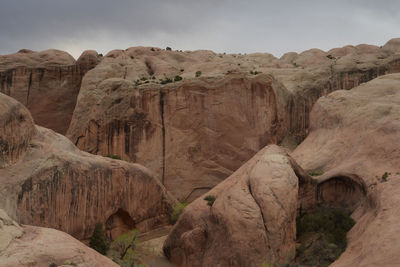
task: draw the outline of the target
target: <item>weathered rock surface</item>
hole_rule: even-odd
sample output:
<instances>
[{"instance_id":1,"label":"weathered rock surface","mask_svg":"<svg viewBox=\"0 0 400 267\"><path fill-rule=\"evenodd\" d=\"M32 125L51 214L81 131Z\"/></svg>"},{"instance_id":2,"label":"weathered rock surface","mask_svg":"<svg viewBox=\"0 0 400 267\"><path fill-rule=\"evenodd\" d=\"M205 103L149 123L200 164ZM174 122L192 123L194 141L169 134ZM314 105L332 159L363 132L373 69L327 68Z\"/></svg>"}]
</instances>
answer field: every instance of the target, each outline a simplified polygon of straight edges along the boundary
<instances>
[{"instance_id":1,"label":"weathered rock surface","mask_svg":"<svg viewBox=\"0 0 400 267\"><path fill-rule=\"evenodd\" d=\"M331 204L347 207L354 211L352 215L357 223L348 234L348 248L332 266L400 266L400 242L398 236L398 230L400 226L400 208L398 204L400 200L400 145L398 141L400 137L400 74L393 74L380 77L349 91L337 91L319 99L312 111L310 133L303 143L291 154L305 170L324 170L324 174L318 178L318 194L321 200Z\"/></svg>"},{"instance_id":2,"label":"weathered rock surface","mask_svg":"<svg viewBox=\"0 0 400 267\"><path fill-rule=\"evenodd\" d=\"M25 225L19 226L15 221L11 220L5 212L0 209L0 263L2 267L27 266L37 266L48 267L52 263L59 265L71 266L71 265L84 267L97 266L119 266L109 259L102 255L65 233L52 229Z\"/></svg>"},{"instance_id":3,"label":"weathered rock surface","mask_svg":"<svg viewBox=\"0 0 400 267\"><path fill-rule=\"evenodd\" d=\"M216 54L210 51L179 52L147 47L139 47L112 51L93 69L85 75L72 120L67 135L79 148L94 154L119 156L126 160L142 164L157 173L166 187L181 200L192 200L211 188L231 174L265 145L271 143L297 144L307 135L309 127L309 112L319 97L339 89L349 89L383 74L400 71L400 55L393 52L397 42L389 41L391 50L368 45L348 46L325 52L314 48L300 54L289 53L278 59L269 54L232 55ZM158 84L167 77L172 79L179 74L184 80L166 85ZM201 77L195 78L197 71L201 71ZM263 75L252 75L259 72Z\"/></svg>"},{"instance_id":4,"label":"weathered rock surface","mask_svg":"<svg viewBox=\"0 0 400 267\"><path fill-rule=\"evenodd\" d=\"M93 88L86 78L83 84L93 90L85 90L81 93L79 102L83 97L86 105L77 107L69 133L70 138L76 141L77 146L95 154L120 156L126 160L143 164L157 172L165 186L181 199L192 200L214 186L230 174L240 165L268 143L275 143L283 138L285 130L283 122L286 115L284 105L289 92L269 75L262 75L255 77L245 77L233 74L226 78L220 77L196 80L162 87L135 88L134 84L126 80L113 78L102 82L100 86Z\"/></svg>"},{"instance_id":5,"label":"weathered rock surface","mask_svg":"<svg viewBox=\"0 0 400 267\"><path fill-rule=\"evenodd\" d=\"M206 194L196 200L186 207L168 237L163 248L165 254L171 261L179 266L260 266L264 263L288 263L295 257L296 221L298 198L299 184L308 182L309 178L287 154L277 146L273 145L265 147L227 179L219 184ZM208 195L216 198L211 207L204 199Z\"/></svg>"},{"instance_id":6,"label":"weathered rock surface","mask_svg":"<svg viewBox=\"0 0 400 267\"><path fill-rule=\"evenodd\" d=\"M95 51L85 51L76 63L72 56L65 52L57 50L47 50L40 52L36 52L24 49L14 54L0 56L0 92L9 95L28 107L36 123L40 125L54 130L60 133L65 134L72 116L83 75L90 69L94 67L99 62L100 58Z\"/></svg>"},{"instance_id":7,"label":"weathered rock surface","mask_svg":"<svg viewBox=\"0 0 400 267\"><path fill-rule=\"evenodd\" d=\"M13 122L15 133L26 133L16 137L10 137L8 127L0 129L0 136L6 136L5 141L14 141L10 145L1 147L1 155L9 155L9 146L20 153L13 157L12 165L9 164L0 169L0 207L6 210L9 215L20 223L55 228L66 232L79 239L88 239L93 232L94 227L97 222L104 223L108 233L113 239L122 232L128 229L136 228L142 231L146 231L166 222L166 216L169 206L169 198L164 188L156 178L147 169L140 165L93 155L79 150L65 137L50 130L38 126L29 128L33 123L28 111L15 101L6 95L0 94L0 106L8 109L3 114L11 116L4 120ZM12 121L23 116L24 123L19 124Z\"/></svg>"},{"instance_id":8,"label":"weathered rock surface","mask_svg":"<svg viewBox=\"0 0 400 267\"><path fill-rule=\"evenodd\" d=\"M15 162L24 154L35 131L34 123L30 114L22 104L15 100L7 97L7 101L0 101L0 169L10 165Z\"/></svg>"}]
</instances>

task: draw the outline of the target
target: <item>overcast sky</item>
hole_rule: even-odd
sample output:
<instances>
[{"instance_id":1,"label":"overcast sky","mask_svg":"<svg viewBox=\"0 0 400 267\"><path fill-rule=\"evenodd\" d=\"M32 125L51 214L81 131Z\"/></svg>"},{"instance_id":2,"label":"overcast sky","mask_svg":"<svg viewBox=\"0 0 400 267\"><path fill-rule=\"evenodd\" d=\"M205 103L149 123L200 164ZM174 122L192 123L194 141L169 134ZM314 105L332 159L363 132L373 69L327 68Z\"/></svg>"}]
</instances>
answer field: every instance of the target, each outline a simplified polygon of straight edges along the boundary
<instances>
[{"instance_id":1,"label":"overcast sky","mask_svg":"<svg viewBox=\"0 0 400 267\"><path fill-rule=\"evenodd\" d=\"M76 59L84 50L93 49L104 54L113 49L123 49L133 46L155 46L163 48L167 46L181 50L211 49L217 52L238 53L269 52L279 57L284 53L292 51L299 52L312 48L319 48L325 50L350 44L354 45L364 43L382 45L391 38L400 37L400 1L396 0L334 0L282 0L278 1L258 0L251 1L229 0L115 0L0 0L0 54L14 53L23 47L37 51L53 48L69 51Z\"/></svg>"}]
</instances>

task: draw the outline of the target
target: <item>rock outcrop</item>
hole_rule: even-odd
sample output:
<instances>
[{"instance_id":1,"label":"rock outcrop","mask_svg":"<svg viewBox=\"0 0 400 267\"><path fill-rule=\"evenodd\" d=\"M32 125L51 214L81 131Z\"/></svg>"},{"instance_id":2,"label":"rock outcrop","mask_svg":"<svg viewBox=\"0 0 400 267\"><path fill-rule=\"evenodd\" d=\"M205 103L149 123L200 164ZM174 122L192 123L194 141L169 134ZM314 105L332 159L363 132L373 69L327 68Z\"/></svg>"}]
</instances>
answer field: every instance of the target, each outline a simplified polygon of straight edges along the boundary
<instances>
[{"instance_id":1,"label":"rock outcrop","mask_svg":"<svg viewBox=\"0 0 400 267\"><path fill-rule=\"evenodd\" d=\"M300 54L290 53L278 59L269 54L232 55L216 54L210 51L179 52L147 47L139 47L112 51L93 69L85 75L67 137L81 149L94 154L107 155L117 155L128 161L140 163L157 173L165 186L181 200L191 201L227 177L268 143L279 143L295 146L307 135L309 127L309 113L319 97L340 89L349 89L383 74L400 71L400 54L394 53L395 41L389 41L385 49L369 45L347 46L325 52L314 48ZM166 84L173 81L175 76L177 82Z\"/></svg>"},{"instance_id":2,"label":"rock outcrop","mask_svg":"<svg viewBox=\"0 0 400 267\"><path fill-rule=\"evenodd\" d=\"M331 266L396 266L400 264L398 254L400 247L396 232L399 226L400 147L398 142L400 130L400 74L393 74L380 77L349 91L336 91L318 100L311 114L311 132L305 140L292 154L293 159L276 146L270 146L263 149L231 176L210 191L187 206L164 244L164 253L171 261L179 266L259 266L264 262L274 264L285 264L293 262L296 231L294 222L298 212L307 212L316 207L341 207L351 212L356 224L348 234L348 245L346 250ZM296 164L295 159L305 170L323 174L313 179L309 176Z\"/></svg>"},{"instance_id":3,"label":"rock outcrop","mask_svg":"<svg viewBox=\"0 0 400 267\"><path fill-rule=\"evenodd\" d=\"M295 258L296 221L299 185L309 182L309 178L287 154L279 147L272 145L263 149L227 179L219 184L207 193L187 206L172 230L164 244L163 250L165 254L171 261L179 266L260 266L264 263L276 264L281 263L288 263ZM211 200L205 201L206 196L213 196L216 201Z\"/></svg>"},{"instance_id":4,"label":"rock outcrop","mask_svg":"<svg viewBox=\"0 0 400 267\"><path fill-rule=\"evenodd\" d=\"M262 75L255 77L246 77L232 74L225 78L220 77L194 80L161 87L135 88L134 84L126 80L114 78L101 82L102 86L92 88L86 78L82 87L88 86L91 90L82 89L79 102L83 97L86 105L81 105L77 108L68 134L77 146L94 154L107 155L117 155L126 160L142 164L157 172L164 186L182 200L192 200L214 186L228 176L245 161L268 143L275 143L283 138L285 130L283 122L285 115L284 104L288 95L287 91L269 75Z\"/></svg>"},{"instance_id":5,"label":"rock outcrop","mask_svg":"<svg viewBox=\"0 0 400 267\"><path fill-rule=\"evenodd\" d=\"M21 223L54 228L66 232L79 239L88 239L93 232L95 224L99 222L104 223L108 234L113 238L125 230L136 228L142 231L146 231L166 222L170 199L165 189L149 170L140 165L93 155L79 150L65 137L50 130L34 125L28 111L20 104L6 95L0 94L0 101L4 120L9 121L13 131L19 135L11 135L9 126L0 129L0 136L6 145L1 147L1 155L5 155L5 163L0 170L0 207L6 210L9 215ZM17 124L23 117L23 123Z\"/></svg>"},{"instance_id":6,"label":"rock outcrop","mask_svg":"<svg viewBox=\"0 0 400 267\"><path fill-rule=\"evenodd\" d=\"M96 51L85 51L77 61L67 53L59 50L49 50L37 52L24 49L14 54L0 56L0 92L9 95L28 107L36 123L40 125L51 129L63 134L65 134L70 122L83 76L90 69L96 66L100 59Z\"/></svg>"},{"instance_id":7,"label":"rock outcrop","mask_svg":"<svg viewBox=\"0 0 400 267\"><path fill-rule=\"evenodd\" d=\"M400 243L397 237L400 224L400 210L399 206L400 184L400 145L398 141L400 137L400 74L393 74L380 77L349 91L337 91L319 99L312 111L310 133L303 143L291 154L305 170L323 170L324 174L318 178L318 194L322 200L333 205L347 207L354 211L352 215L357 223L348 234L348 245L346 250L332 266L398 266L400 262L399 255Z\"/></svg>"},{"instance_id":8,"label":"rock outcrop","mask_svg":"<svg viewBox=\"0 0 400 267\"><path fill-rule=\"evenodd\" d=\"M2 267L27 266L38 266L47 267L52 264L67 266L118 266L113 261L91 249L69 235L59 231L52 229L25 225L21 226L14 221L10 219L4 211L0 209L0 262Z\"/></svg>"}]
</instances>

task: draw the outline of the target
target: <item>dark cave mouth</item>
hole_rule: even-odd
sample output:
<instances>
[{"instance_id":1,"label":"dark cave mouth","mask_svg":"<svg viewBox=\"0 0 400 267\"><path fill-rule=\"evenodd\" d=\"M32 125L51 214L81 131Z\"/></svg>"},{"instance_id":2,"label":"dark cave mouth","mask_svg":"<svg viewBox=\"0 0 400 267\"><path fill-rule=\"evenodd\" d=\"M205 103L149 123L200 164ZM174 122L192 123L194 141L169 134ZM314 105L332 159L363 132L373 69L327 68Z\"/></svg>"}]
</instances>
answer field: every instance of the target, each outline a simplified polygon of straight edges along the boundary
<instances>
[{"instance_id":1,"label":"dark cave mouth","mask_svg":"<svg viewBox=\"0 0 400 267\"><path fill-rule=\"evenodd\" d=\"M128 212L120 208L108 218L105 225L106 233L107 236L109 240L114 240L124 233L126 233L135 228L135 223L132 218Z\"/></svg>"}]
</instances>

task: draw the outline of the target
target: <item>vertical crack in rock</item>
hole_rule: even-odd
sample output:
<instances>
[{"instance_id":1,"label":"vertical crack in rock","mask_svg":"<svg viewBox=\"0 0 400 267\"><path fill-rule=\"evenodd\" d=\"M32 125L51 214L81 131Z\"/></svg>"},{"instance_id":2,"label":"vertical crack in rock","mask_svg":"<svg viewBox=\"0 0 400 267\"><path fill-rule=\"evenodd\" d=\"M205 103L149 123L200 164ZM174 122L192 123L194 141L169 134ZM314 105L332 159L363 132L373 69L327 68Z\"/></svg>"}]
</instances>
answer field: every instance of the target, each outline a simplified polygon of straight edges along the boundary
<instances>
[{"instance_id":1,"label":"vertical crack in rock","mask_svg":"<svg viewBox=\"0 0 400 267\"><path fill-rule=\"evenodd\" d=\"M262 221L263 224L266 232L266 236L268 240L268 235L269 231L265 221L264 215L261 207L256 198L253 194L252 189L249 181L248 183L248 189L250 194L254 200L256 204L260 210Z\"/></svg>"},{"instance_id":2,"label":"vertical crack in rock","mask_svg":"<svg viewBox=\"0 0 400 267\"><path fill-rule=\"evenodd\" d=\"M161 181L164 186L165 182L165 142L165 130L164 111L164 102L165 92L160 91L160 112L161 116L162 134L162 174Z\"/></svg>"},{"instance_id":3,"label":"vertical crack in rock","mask_svg":"<svg viewBox=\"0 0 400 267\"><path fill-rule=\"evenodd\" d=\"M33 73L32 75L32 70L31 70L29 78L27 93L26 104L27 106L29 102L30 91L32 83L32 77Z\"/></svg>"}]
</instances>

